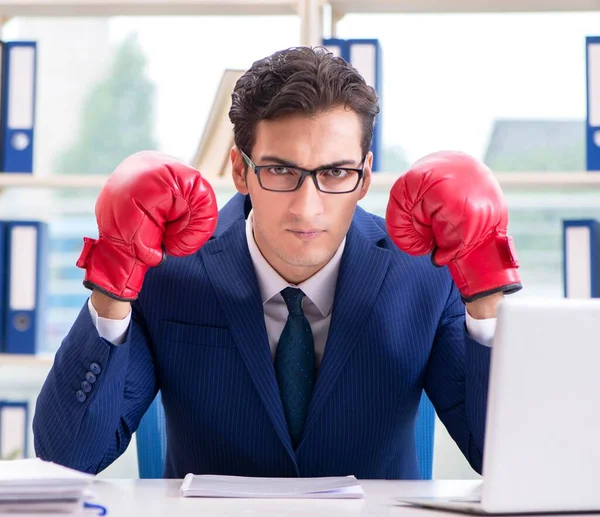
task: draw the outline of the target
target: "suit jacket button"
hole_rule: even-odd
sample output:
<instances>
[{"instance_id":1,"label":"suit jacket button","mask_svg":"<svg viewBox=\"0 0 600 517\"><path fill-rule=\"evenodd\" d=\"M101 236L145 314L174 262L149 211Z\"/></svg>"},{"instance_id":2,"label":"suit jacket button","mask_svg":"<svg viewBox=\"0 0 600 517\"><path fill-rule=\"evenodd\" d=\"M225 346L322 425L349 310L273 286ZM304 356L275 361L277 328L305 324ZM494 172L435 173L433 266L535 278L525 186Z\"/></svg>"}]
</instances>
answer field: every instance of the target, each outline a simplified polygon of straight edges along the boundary
<instances>
[{"instance_id":1,"label":"suit jacket button","mask_svg":"<svg viewBox=\"0 0 600 517\"><path fill-rule=\"evenodd\" d=\"M88 393L91 391L92 387L90 383L86 381L83 381L81 384L81 389L84 393Z\"/></svg>"},{"instance_id":2,"label":"suit jacket button","mask_svg":"<svg viewBox=\"0 0 600 517\"><path fill-rule=\"evenodd\" d=\"M91 385L92 384L96 382L96 376L91 372L87 372L85 376L87 383L88 381Z\"/></svg>"},{"instance_id":3,"label":"suit jacket button","mask_svg":"<svg viewBox=\"0 0 600 517\"><path fill-rule=\"evenodd\" d=\"M78 390L76 393L77 400L82 403L83 402L85 401L87 397L85 393L81 390Z\"/></svg>"},{"instance_id":4,"label":"suit jacket button","mask_svg":"<svg viewBox=\"0 0 600 517\"><path fill-rule=\"evenodd\" d=\"M98 363L94 362L90 364L89 369L94 375L98 375L101 371L100 365Z\"/></svg>"}]
</instances>

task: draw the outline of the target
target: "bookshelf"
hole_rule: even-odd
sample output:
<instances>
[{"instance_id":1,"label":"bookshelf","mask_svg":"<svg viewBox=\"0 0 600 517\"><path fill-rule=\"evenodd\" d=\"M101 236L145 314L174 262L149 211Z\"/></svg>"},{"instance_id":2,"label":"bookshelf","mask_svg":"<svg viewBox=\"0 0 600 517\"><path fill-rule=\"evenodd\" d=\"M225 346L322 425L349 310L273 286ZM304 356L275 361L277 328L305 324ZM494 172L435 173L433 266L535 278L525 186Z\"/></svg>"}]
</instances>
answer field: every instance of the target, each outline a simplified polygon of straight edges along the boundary
<instances>
[{"instance_id":1,"label":"bookshelf","mask_svg":"<svg viewBox=\"0 0 600 517\"><path fill-rule=\"evenodd\" d=\"M392 0L3 0L0 6L0 29L4 21L17 16L123 16L242 15L294 15L300 17L300 42L305 45L319 44L322 39L325 9L330 11L330 29L333 36L336 31L336 23L348 14L363 13L443 13L530 12L593 11L600 10L600 0Z\"/></svg>"}]
</instances>

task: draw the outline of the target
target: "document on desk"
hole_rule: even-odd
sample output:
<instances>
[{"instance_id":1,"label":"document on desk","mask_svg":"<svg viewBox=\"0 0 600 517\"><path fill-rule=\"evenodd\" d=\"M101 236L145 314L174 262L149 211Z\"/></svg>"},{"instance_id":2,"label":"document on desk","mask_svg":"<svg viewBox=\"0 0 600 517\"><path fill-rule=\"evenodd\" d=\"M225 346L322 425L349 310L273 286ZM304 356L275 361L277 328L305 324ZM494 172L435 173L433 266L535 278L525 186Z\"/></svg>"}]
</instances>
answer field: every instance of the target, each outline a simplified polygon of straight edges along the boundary
<instances>
[{"instance_id":1,"label":"document on desk","mask_svg":"<svg viewBox=\"0 0 600 517\"><path fill-rule=\"evenodd\" d=\"M88 495L88 490L94 479L93 475L80 472L51 462L47 462L37 458L0 461L0 515L8 514L43 513L49 517L54 514L72 515L83 509L85 499Z\"/></svg>"},{"instance_id":2,"label":"document on desk","mask_svg":"<svg viewBox=\"0 0 600 517\"><path fill-rule=\"evenodd\" d=\"M341 499L353 499L364 498L364 493L360 484L354 476L306 478L272 478L187 474L182 484L180 491L182 497L252 498L276 498L287 499L291 498L314 499L334 498Z\"/></svg>"}]
</instances>

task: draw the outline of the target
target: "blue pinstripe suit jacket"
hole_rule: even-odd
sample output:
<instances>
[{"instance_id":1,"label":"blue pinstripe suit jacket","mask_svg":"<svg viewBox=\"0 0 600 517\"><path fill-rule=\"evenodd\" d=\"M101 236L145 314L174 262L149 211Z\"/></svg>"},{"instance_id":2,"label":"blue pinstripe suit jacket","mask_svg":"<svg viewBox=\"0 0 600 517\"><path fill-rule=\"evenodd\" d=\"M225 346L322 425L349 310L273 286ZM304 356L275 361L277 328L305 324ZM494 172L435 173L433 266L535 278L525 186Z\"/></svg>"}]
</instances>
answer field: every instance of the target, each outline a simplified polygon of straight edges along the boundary
<instances>
[{"instance_id":1,"label":"blue pinstripe suit jacket","mask_svg":"<svg viewBox=\"0 0 600 517\"><path fill-rule=\"evenodd\" d=\"M170 259L147 274L139 300L133 304L133 318L125 343L115 347L99 337L86 305L61 345L37 403L33 425L36 454L43 458L87 472L100 472L123 453L149 404L160 388L167 420L168 446L164 477L182 477L189 472L257 476L318 476L355 474L358 478L419 479L413 425L421 393L425 389L441 419L474 469L481 472L490 350L470 339L466 334L464 306L446 268L435 268L428 257L412 257L397 249L386 233L384 220L357 208L349 231L338 278L329 333L302 438L294 451L286 426L269 348L259 288L246 243L244 226L249 200L238 193L220 212L218 230L196 255ZM76 395L93 362L101 369L85 398Z\"/></svg>"}]
</instances>

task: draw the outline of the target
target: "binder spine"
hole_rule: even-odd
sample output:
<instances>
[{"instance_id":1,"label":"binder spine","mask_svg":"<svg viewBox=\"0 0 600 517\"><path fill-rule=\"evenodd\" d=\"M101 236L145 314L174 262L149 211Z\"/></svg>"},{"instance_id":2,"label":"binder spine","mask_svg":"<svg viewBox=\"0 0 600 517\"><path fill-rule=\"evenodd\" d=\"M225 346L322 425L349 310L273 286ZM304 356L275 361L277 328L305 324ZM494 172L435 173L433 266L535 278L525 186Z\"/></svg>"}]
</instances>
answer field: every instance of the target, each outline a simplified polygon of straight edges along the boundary
<instances>
[{"instance_id":1,"label":"binder spine","mask_svg":"<svg viewBox=\"0 0 600 517\"><path fill-rule=\"evenodd\" d=\"M600 298L600 222L592 219L584 219L580 220L563 220L563 278L564 298Z\"/></svg>"},{"instance_id":2,"label":"binder spine","mask_svg":"<svg viewBox=\"0 0 600 517\"><path fill-rule=\"evenodd\" d=\"M46 297L46 282L48 238L48 230L46 222L32 221L28 222L16 221L9 221L6 226L7 240L7 283L6 288L7 296L5 302L6 353L19 354L33 354L37 352L43 335L43 325L45 317Z\"/></svg>"},{"instance_id":3,"label":"binder spine","mask_svg":"<svg viewBox=\"0 0 600 517\"><path fill-rule=\"evenodd\" d=\"M382 104L382 55L380 43L377 39L352 39L328 38L323 40L323 45L335 55L341 57L357 69L365 79L366 82L375 89L379 98L380 109ZM373 172L377 172L381 170L382 145L381 137L382 131L381 112L377 117L375 122L372 141L370 150L373 154L373 163L372 168Z\"/></svg>"},{"instance_id":4,"label":"binder spine","mask_svg":"<svg viewBox=\"0 0 600 517\"><path fill-rule=\"evenodd\" d=\"M37 43L30 41L4 42L2 85L2 127L1 131L2 135L0 158L0 172L27 173L33 173L33 160L36 84L37 76Z\"/></svg>"},{"instance_id":5,"label":"binder spine","mask_svg":"<svg viewBox=\"0 0 600 517\"><path fill-rule=\"evenodd\" d=\"M586 167L588 171L600 171L600 36L586 37L586 76L587 94L586 98L587 104L586 131Z\"/></svg>"}]
</instances>

